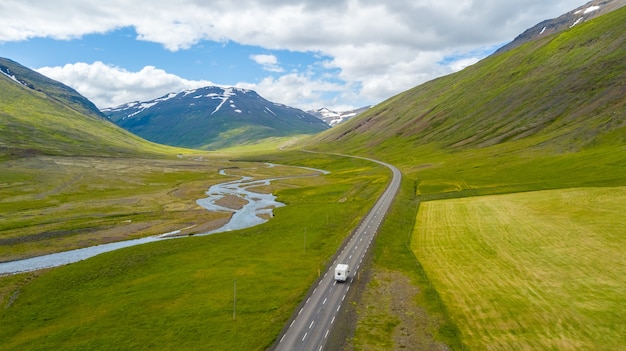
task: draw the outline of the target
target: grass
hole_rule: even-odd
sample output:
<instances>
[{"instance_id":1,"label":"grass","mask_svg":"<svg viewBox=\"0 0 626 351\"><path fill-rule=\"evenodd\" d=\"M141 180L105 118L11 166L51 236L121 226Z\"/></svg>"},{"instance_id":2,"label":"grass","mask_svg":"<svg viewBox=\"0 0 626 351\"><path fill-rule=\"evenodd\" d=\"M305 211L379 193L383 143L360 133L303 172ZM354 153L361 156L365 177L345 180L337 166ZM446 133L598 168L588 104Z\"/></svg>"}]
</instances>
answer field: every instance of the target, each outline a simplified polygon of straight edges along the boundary
<instances>
[{"instance_id":1,"label":"grass","mask_svg":"<svg viewBox=\"0 0 626 351\"><path fill-rule=\"evenodd\" d=\"M15 62L4 58L0 58L0 65L4 71L8 71L24 84L33 90L42 92L51 100L60 101L69 108L93 118L104 118L95 105L84 97L71 88L27 68Z\"/></svg>"},{"instance_id":2,"label":"grass","mask_svg":"<svg viewBox=\"0 0 626 351\"><path fill-rule=\"evenodd\" d=\"M618 349L625 344L624 331L626 268L623 251L626 241L621 213L625 210L626 187L611 188L580 188L424 202L418 214L411 246L461 333L463 342L469 349L491 350L508 349L552 349L567 350L590 349Z\"/></svg>"},{"instance_id":3,"label":"grass","mask_svg":"<svg viewBox=\"0 0 626 351\"><path fill-rule=\"evenodd\" d=\"M350 341L355 350L376 350L399 349L407 346L424 349L439 349L444 344L461 350L460 337L454 324L450 319L436 292L410 248L409 244L419 206L419 198L415 196L413 180L404 177L399 194L377 236L373 250L374 256L372 266L374 273L364 294L363 299L357 311L357 321L353 337ZM403 296L402 308L391 307L396 295ZM408 334L408 342L397 335ZM418 290L413 294L409 291L413 289Z\"/></svg>"},{"instance_id":4,"label":"grass","mask_svg":"<svg viewBox=\"0 0 626 351\"><path fill-rule=\"evenodd\" d=\"M275 210L275 217L265 224L244 230L199 237L186 238L148 244L99 255L91 259L47 271L0 278L1 305L0 314L0 350L39 349L66 349L70 350L116 348L123 349L210 349L261 350L269 346L317 276L320 268L325 267L336 249L382 191L388 176L386 169L369 162L329 156L316 156L300 153L285 153L265 158L287 164L297 164L329 170L331 174L321 177L296 178L276 181L273 187L280 200L288 205ZM256 172L249 162L234 162L233 172L254 173L278 172L272 168L258 167ZM233 320L233 300L235 279L237 289L236 320Z\"/></svg>"},{"instance_id":5,"label":"grass","mask_svg":"<svg viewBox=\"0 0 626 351\"><path fill-rule=\"evenodd\" d=\"M4 261L131 238L163 233L193 225L199 225L223 218L226 214L210 213L195 205L195 200L201 198L209 186L225 179L217 173L220 167L233 167L232 163L224 160L196 161L195 155L184 159L162 159L75 157L35 157L3 162L3 171L0 176L0 261Z\"/></svg>"},{"instance_id":6,"label":"grass","mask_svg":"<svg viewBox=\"0 0 626 351\"><path fill-rule=\"evenodd\" d=\"M422 326L412 331L419 334L425 328L428 335L434 335L436 341L442 341L456 350L468 348L467 335L460 333L459 328L463 321L458 313L452 315L448 301L440 296L440 286L432 283L430 273L424 266L433 264L423 257L415 257L407 245L419 245L411 234L420 232L413 221L432 200L451 199L479 199L491 194L525 193L538 190L604 186L617 187L626 185L626 164L622 146L600 146L578 152L559 154L541 153L509 143L494 147L456 152L445 151L430 145L408 151L395 140L390 140L386 155L380 157L400 167L403 172L404 181L401 193L377 239L373 267L377 270L398 272L410 278L419 291L413 300L413 305L410 313L421 316ZM373 349L381 342L368 335L387 335L386 343L398 346L391 333L386 333L384 324L377 327L376 321L399 319L398 312L391 309L379 310L372 316L372 308L365 307L357 311L362 318L355 332L355 344L363 349ZM596 230L601 230L606 223L615 223L621 216L614 211L605 218L591 217L591 212L579 211L578 215L583 219L587 216L590 226L597 225ZM378 296L369 306L377 306L375 301L384 301L383 297ZM613 201L619 203L622 198L616 197ZM379 284L374 276L374 285ZM483 345L474 349L485 349ZM610 204L602 204L608 208Z\"/></svg>"},{"instance_id":7,"label":"grass","mask_svg":"<svg viewBox=\"0 0 626 351\"><path fill-rule=\"evenodd\" d=\"M425 265L430 264L424 256L415 258L408 245L417 245L415 237L411 238L412 233L420 229L414 226L414 219L421 214L424 206L435 200L448 199L479 198L493 194L523 193L537 190L603 186L617 187L626 185L626 164L622 146L606 145L570 153L557 153L539 152L510 143L488 148L474 149L457 152L446 151L431 145L408 150L397 140L389 140L385 154L379 157L402 168L404 180L401 193L377 239L373 267L377 270L398 272L411 278L412 283L421 290L415 297L412 313L419 314L422 310L427 312L422 322L431 325L425 328L439 341L443 341L454 349L464 349L466 335L461 335L457 326L461 321L458 314L452 315L447 300L440 298L440 286L432 283L430 272L425 269ZM378 328L376 321L397 320L397 311L389 309L370 315L372 308L364 307L357 312L363 317L357 326L355 334L355 345L368 350L381 342L369 335L388 335L387 343L393 344L393 338L382 323ZM589 218L591 224L598 223L598 231L607 220L614 222L621 216L614 212L605 218ZM385 299L379 296L369 306L376 306L376 301ZM578 212L582 218L592 213ZM618 203L622 200L617 196L614 201ZM379 284L374 276L374 285Z\"/></svg>"},{"instance_id":8,"label":"grass","mask_svg":"<svg viewBox=\"0 0 626 351\"><path fill-rule=\"evenodd\" d=\"M140 157L161 158L179 153L189 153L189 150L164 146L151 143L117 127L113 123L91 114L81 114L80 108L56 98L52 98L44 93L27 88L17 84L4 75L0 75L0 87L2 91L0 98L0 161L40 155L120 157Z\"/></svg>"}]
</instances>

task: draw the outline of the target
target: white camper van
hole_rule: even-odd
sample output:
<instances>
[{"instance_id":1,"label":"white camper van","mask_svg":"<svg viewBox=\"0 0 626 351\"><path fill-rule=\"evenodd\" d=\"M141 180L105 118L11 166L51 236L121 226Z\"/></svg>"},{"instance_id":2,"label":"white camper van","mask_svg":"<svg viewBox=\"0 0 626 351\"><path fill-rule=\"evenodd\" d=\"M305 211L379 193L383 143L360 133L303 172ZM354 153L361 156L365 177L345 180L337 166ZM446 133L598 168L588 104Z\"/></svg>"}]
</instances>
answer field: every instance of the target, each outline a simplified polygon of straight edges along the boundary
<instances>
[{"instance_id":1,"label":"white camper van","mask_svg":"<svg viewBox=\"0 0 626 351\"><path fill-rule=\"evenodd\" d=\"M347 280L349 272L349 265L347 264L338 264L335 268L335 274L334 276L336 281L343 282Z\"/></svg>"}]
</instances>

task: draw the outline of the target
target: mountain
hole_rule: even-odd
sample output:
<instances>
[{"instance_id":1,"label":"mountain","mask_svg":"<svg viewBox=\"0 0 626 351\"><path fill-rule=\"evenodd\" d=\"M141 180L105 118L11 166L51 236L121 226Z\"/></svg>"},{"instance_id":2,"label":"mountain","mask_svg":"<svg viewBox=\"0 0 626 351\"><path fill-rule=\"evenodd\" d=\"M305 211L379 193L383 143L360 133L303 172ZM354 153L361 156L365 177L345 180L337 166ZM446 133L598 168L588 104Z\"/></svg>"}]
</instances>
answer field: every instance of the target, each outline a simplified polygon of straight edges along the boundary
<instances>
[{"instance_id":1,"label":"mountain","mask_svg":"<svg viewBox=\"0 0 626 351\"><path fill-rule=\"evenodd\" d=\"M548 36L571 28L581 23L592 19L604 14L615 10L626 5L626 0L593 0L584 5L573 10L556 18L543 21L522 33L511 42L497 50L496 53L505 52L537 38Z\"/></svg>"},{"instance_id":2,"label":"mountain","mask_svg":"<svg viewBox=\"0 0 626 351\"><path fill-rule=\"evenodd\" d=\"M6 58L0 58L0 73L17 83L21 84L33 90L41 92L45 94L51 99L56 100L80 113L105 119L106 118L93 103L73 89L57 81L51 79L18 63Z\"/></svg>"},{"instance_id":3,"label":"mountain","mask_svg":"<svg viewBox=\"0 0 626 351\"><path fill-rule=\"evenodd\" d=\"M607 142L624 143L626 136L626 47L624 32L626 20L626 6L556 34L536 39L514 49L491 56L459 72L427 82L377 105L365 113L316 137L322 144L349 146L355 151L373 150L383 145L400 145L406 150L421 145L431 145L450 150L487 147L506 143L559 152L573 151Z\"/></svg>"},{"instance_id":4,"label":"mountain","mask_svg":"<svg viewBox=\"0 0 626 351\"><path fill-rule=\"evenodd\" d=\"M251 90L210 86L203 88L168 94L154 100L128 103L117 107L103 109L102 112L112 121L123 128L151 141L169 145L208 149L212 149L249 142L270 137L317 133L329 128L323 121L301 110L268 101Z\"/></svg>"},{"instance_id":5,"label":"mountain","mask_svg":"<svg viewBox=\"0 0 626 351\"><path fill-rule=\"evenodd\" d=\"M106 119L91 102L63 84L43 76L8 59L0 59L1 70L0 79L0 160L40 155L91 156L119 156L156 154L164 151L165 147L159 146L142 139L120 128Z\"/></svg>"},{"instance_id":6,"label":"mountain","mask_svg":"<svg viewBox=\"0 0 626 351\"><path fill-rule=\"evenodd\" d=\"M307 111L308 113L317 117L321 119L326 123L332 127L340 123L342 123L368 110L372 106L367 106L362 108L346 111L338 112L329 110L328 108L319 108L321 109Z\"/></svg>"}]
</instances>

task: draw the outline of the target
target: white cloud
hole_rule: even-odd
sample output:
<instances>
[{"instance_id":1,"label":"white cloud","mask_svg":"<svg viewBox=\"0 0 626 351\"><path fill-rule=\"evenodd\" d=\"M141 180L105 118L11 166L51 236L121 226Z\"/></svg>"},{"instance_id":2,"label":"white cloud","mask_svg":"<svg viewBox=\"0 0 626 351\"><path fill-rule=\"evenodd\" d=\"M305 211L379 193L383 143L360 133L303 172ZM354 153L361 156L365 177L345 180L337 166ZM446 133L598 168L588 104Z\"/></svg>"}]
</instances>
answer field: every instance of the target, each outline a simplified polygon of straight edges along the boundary
<instances>
[{"instance_id":1,"label":"white cloud","mask_svg":"<svg viewBox=\"0 0 626 351\"><path fill-rule=\"evenodd\" d=\"M330 106L338 105L338 96L329 99L325 95L331 92L343 96L349 94L349 88L342 84L338 84L319 79L314 79L310 75L295 73L289 73L276 78L270 76L257 83L238 83L237 87L255 90L262 96L271 101L301 108L305 110L320 108L320 101L324 101L323 105Z\"/></svg>"},{"instance_id":2,"label":"white cloud","mask_svg":"<svg viewBox=\"0 0 626 351\"><path fill-rule=\"evenodd\" d=\"M262 66L265 71L280 73L285 71L278 65L278 60L276 56L268 54L259 54L257 55L251 55L250 57L253 61Z\"/></svg>"},{"instance_id":3,"label":"white cloud","mask_svg":"<svg viewBox=\"0 0 626 351\"><path fill-rule=\"evenodd\" d=\"M91 64L81 62L57 67L44 67L36 70L40 73L71 86L96 104L99 108L114 107L132 101L147 101L173 92L213 85L219 85L210 81L200 80L187 80L152 66L147 66L137 72L133 72L97 61ZM257 83L251 83L243 82L235 84L236 87L255 90L262 96L271 101L305 109L319 108L320 100L330 107L336 105L344 99L339 97L329 98L324 96L330 92L345 96L349 95L349 88L344 85L313 78L309 75L296 73L289 73L276 78L270 76Z\"/></svg>"},{"instance_id":4,"label":"white cloud","mask_svg":"<svg viewBox=\"0 0 626 351\"><path fill-rule=\"evenodd\" d=\"M441 64L442 59L454 53L470 52L477 47L485 47L509 41L524 30L542 20L560 15L579 6L581 0L520 0L505 2L498 0L400 0L389 1L369 0L215 0L209 1L187 0L131 0L61 0L43 1L1 0L0 13L4 14L0 28L0 42L22 40L38 37L65 39L80 37L92 33L103 33L124 27L134 27L138 39L161 44L170 51L185 50L204 40L223 42L232 41L269 50L280 49L304 52L315 52L331 59L324 65L334 69L345 83L341 88L345 98L375 102L440 75L450 73L484 56L475 56ZM102 64L82 66L75 64L69 66L41 69L67 78L64 82L72 85L99 104L123 101L125 97L139 98L157 88L145 88L142 84L164 84L169 81L172 88L192 83L147 66L139 72L129 72ZM272 95L288 86L301 92L283 91L284 97L299 95L304 98L324 94L319 90L329 86L333 92L338 86L314 80L302 73L290 72L252 85L263 87ZM249 57L272 73L284 73L275 56L268 54ZM94 86L87 86L86 71L101 74L106 71L125 80L119 83L102 76L105 82L93 82ZM304 86L289 84L295 79L304 80ZM127 94L122 89L136 89L138 95ZM103 89L106 83L114 89ZM81 89L72 82L82 83ZM269 88L270 83L280 87Z\"/></svg>"},{"instance_id":5,"label":"white cloud","mask_svg":"<svg viewBox=\"0 0 626 351\"><path fill-rule=\"evenodd\" d=\"M478 57L468 57L470 58L465 58L454 61L449 64L450 69L455 72L461 70L478 62L481 59Z\"/></svg>"},{"instance_id":6,"label":"white cloud","mask_svg":"<svg viewBox=\"0 0 626 351\"><path fill-rule=\"evenodd\" d=\"M92 101L100 108L117 106L129 102L137 100L142 101L154 99L170 92L176 92L215 84L209 81L194 81L184 79L152 66L147 66L137 72L131 72L121 68L107 65L98 61L91 64L83 63L67 64L61 67L44 67L36 70L40 73L71 86Z\"/></svg>"}]
</instances>

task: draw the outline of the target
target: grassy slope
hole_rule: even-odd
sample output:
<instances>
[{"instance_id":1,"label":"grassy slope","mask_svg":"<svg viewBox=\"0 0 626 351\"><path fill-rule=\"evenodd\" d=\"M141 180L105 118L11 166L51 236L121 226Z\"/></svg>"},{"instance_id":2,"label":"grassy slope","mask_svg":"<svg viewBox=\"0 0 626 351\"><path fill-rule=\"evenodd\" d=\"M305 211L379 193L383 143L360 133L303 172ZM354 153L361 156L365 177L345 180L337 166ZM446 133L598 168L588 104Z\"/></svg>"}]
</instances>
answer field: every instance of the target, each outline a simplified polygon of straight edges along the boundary
<instances>
[{"instance_id":1,"label":"grassy slope","mask_svg":"<svg viewBox=\"0 0 626 351\"><path fill-rule=\"evenodd\" d=\"M50 98L45 94L25 87L14 82L4 75L0 75L0 145L0 160L10 158L37 154L58 155L108 156L174 154L181 151L148 142L127 132L111 123L96 116L90 116L80 113L57 99Z\"/></svg>"},{"instance_id":2,"label":"grassy slope","mask_svg":"<svg viewBox=\"0 0 626 351\"><path fill-rule=\"evenodd\" d=\"M49 78L18 63L8 59L0 57L0 70L9 71L11 76L15 76L20 81L27 85L32 89L44 93L50 98L59 102L73 109L82 114L90 116L104 119L105 117L93 103L73 89L59 82Z\"/></svg>"},{"instance_id":3,"label":"grassy slope","mask_svg":"<svg viewBox=\"0 0 626 351\"><path fill-rule=\"evenodd\" d=\"M331 144L338 139L344 147L363 152L369 150L382 155L406 153L420 145L435 145L451 150L460 150L517 141L509 144L525 152L532 146L544 152L563 152L574 151L600 143L623 144L626 119L625 92L626 70L624 36L624 21L626 10L621 9L556 36L544 38L507 53L490 57L460 72L426 83L379 104L366 113L321 135L318 140Z\"/></svg>"},{"instance_id":4,"label":"grassy slope","mask_svg":"<svg viewBox=\"0 0 626 351\"><path fill-rule=\"evenodd\" d=\"M422 266L425 262L416 261L408 245L419 203L428 200L587 186L622 186L626 184L626 154L623 149L626 139L625 47L623 37L626 9L622 9L553 37L548 37L502 55L491 57L458 73L429 82L380 104L361 116L316 137L315 147L373 156L400 166L405 177L400 199L381 231L377 242L374 268L404 273L421 289L414 301L431 315L423 320L437 337L461 350L460 332L454 325L460 323L459 314L451 315L446 304L432 287L429 277L434 271L426 272ZM359 321L354 344L367 350L394 343L386 321L396 322L402 318L387 309L387 318L380 318L380 312L369 319ZM385 284L374 277L372 287ZM357 313L367 316L370 306ZM386 335L387 340L380 341L379 335Z\"/></svg>"},{"instance_id":5,"label":"grassy slope","mask_svg":"<svg viewBox=\"0 0 626 351\"><path fill-rule=\"evenodd\" d=\"M89 260L55 269L46 273L28 274L0 279L3 307L0 311L0 349L98 349L115 347L123 349L225 349L242 350L263 349L271 344L283 325L335 250L363 215L386 184L388 173L384 168L366 161L299 153L262 158L267 161L305 165L330 170L331 174L321 177L280 180L271 187L288 206L275 210L275 217L266 224L241 231L155 243L104 254ZM233 322L233 291L235 278L237 282L237 315ZM306 248L303 238L306 229Z\"/></svg>"}]
</instances>

